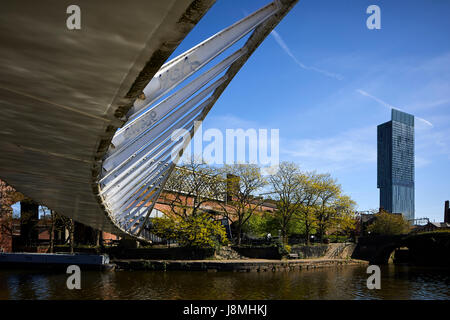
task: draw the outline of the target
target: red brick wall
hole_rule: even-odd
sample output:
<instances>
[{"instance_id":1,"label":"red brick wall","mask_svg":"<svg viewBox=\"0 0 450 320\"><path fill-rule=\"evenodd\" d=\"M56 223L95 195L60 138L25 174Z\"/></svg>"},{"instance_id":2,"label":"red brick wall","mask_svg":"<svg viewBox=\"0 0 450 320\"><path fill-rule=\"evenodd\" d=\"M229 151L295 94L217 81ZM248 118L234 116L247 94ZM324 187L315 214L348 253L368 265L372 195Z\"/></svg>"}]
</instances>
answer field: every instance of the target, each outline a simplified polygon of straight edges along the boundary
<instances>
[{"instance_id":1,"label":"red brick wall","mask_svg":"<svg viewBox=\"0 0 450 320\"><path fill-rule=\"evenodd\" d=\"M6 232L5 233L2 229L4 228L0 228L0 252L12 252L12 236ZM2 225L3 223L7 223L2 220L0 220L0 225Z\"/></svg>"},{"instance_id":2,"label":"red brick wall","mask_svg":"<svg viewBox=\"0 0 450 320\"><path fill-rule=\"evenodd\" d=\"M44 230L39 233L38 238L40 240L50 240L50 232L48 230Z\"/></svg>"},{"instance_id":3,"label":"red brick wall","mask_svg":"<svg viewBox=\"0 0 450 320\"><path fill-rule=\"evenodd\" d=\"M102 236L103 240L107 242L109 240L118 240L119 238L119 237L113 234L107 232L103 232Z\"/></svg>"}]
</instances>

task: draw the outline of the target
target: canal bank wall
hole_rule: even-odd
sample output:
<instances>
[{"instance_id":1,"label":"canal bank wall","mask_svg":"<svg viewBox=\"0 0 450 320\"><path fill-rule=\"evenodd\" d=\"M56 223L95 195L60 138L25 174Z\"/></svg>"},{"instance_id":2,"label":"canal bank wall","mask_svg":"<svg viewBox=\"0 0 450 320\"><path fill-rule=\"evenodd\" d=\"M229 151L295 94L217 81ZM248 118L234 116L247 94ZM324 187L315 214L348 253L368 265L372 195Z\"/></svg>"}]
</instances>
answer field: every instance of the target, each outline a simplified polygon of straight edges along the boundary
<instances>
[{"instance_id":1,"label":"canal bank wall","mask_svg":"<svg viewBox=\"0 0 450 320\"><path fill-rule=\"evenodd\" d=\"M197 249L182 247L161 247L127 248L117 247L111 248L105 251L112 259L121 260L127 259L158 260L201 260L212 259L227 260L250 259L266 259L281 260L283 257L279 249L276 245L266 246L225 246L216 251L213 249ZM290 253L295 255L299 259L316 259L320 258L337 259L347 259L351 257L356 246L354 243L333 243L331 244L299 245L292 245Z\"/></svg>"},{"instance_id":2,"label":"canal bank wall","mask_svg":"<svg viewBox=\"0 0 450 320\"><path fill-rule=\"evenodd\" d=\"M115 260L111 261L115 266L115 270L140 271L195 271L218 272L222 271L235 272L258 272L281 271L306 270L328 267L332 267L356 265L368 265L367 261L351 259L322 259L307 259L285 260L271 260L259 259L237 260L143 260L136 260L132 259L122 260Z\"/></svg>"},{"instance_id":3,"label":"canal bank wall","mask_svg":"<svg viewBox=\"0 0 450 320\"><path fill-rule=\"evenodd\" d=\"M291 245L290 255L295 255L300 259L316 259L320 258L337 259L347 259L351 257L357 245L353 243L331 243L329 244L301 245ZM244 257L256 259L273 259L280 260L282 257L277 247L273 246L269 247L241 246L233 246L232 249Z\"/></svg>"}]
</instances>

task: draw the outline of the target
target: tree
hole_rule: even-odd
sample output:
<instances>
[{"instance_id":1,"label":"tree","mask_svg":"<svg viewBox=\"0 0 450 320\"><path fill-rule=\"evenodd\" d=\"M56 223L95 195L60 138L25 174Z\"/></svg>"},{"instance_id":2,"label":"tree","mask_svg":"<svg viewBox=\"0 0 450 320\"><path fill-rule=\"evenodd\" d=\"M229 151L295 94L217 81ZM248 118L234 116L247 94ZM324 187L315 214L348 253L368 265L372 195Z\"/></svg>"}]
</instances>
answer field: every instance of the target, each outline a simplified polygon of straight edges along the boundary
<instances>
[{"instance_id":1,"label":"tree","mask_svg":"<svg viewBox=\"0 0 450 320\"><path fill-rule=\"evenodd\" d=\"M410 223L405 219L403 215L399 214L391 214L383 210L382 210L377 214L375 215L375 219L373 223L369 226L367 230L372 234L377 235L396 235L408 233L410 228Z\"/></svg>"},{"instance_id":2,"label":"tree","mask_svg":"<svg viewBox=\"0 0 450 320\"><path fill-rule=\"evenodd\" d=\"M278 229L278 224L275 220L275 217L271 214L267 212L261 214L255 214L250 217L247 222L243 227L243 232L252 236L261 238L267 236L268 233L275 234Z\"/></svg>"},{"instance_id":3,"label":"tree","mask_svg":"<svg viewBox=\"0 0 450 320\"><path fill-rule=\"evenodd\" d=\"M275 214L278 218L283 243L287 244L288 239L287 238L289 227L294 214L298 212L305 200L305 188L306 184L305 180L305 176L301 174L299 167L294 163L282 162L277 173L269 177L269 179L273 193L277 202L277 209Z\"/></svg>"},{"instance_id":4,"label":"tree","mask_svg":"<svg viewBox=\"0 0 450 320\"><path fill-rule=\"evenodd\" d=\"M260 174L260 166L249 164L236 164L232 165L225 165L223 170L227 176L226 181L227 202L220 201L218 202L224 212L225 216L235 224L237 233L237 242L239 246L241 243L241 235L243 228L258 208L262 203L263 199L259 197L256 197L256 193L267 184L267 180Z\"/></svg>"},{"instance_id":5,"label":"tree","mask_svg":"<svg viewBox=\"0 0 450 320\"><path fill-rule=\"evenodd\" d=\"M227 239L225 229L221 223L212 219L210 215L202 213L195 216L191 216L186 219L183 219L178 226L177 235L177 241L181 246L203 248L217 248L221 245L226 243Z\"/></svg>"},{"instance_id":6,"label":"tree","mask_svg":"<svg viewBox=\"0 0 450 320\"><path fill-rule=\"evenodd\" d=\"M55 228L56 230L55 225L56 215L54 211L52 209L50 212L51 218L50 235L50 244L49 251L50 253L54 253L54 250Z\"/></svg>"},{"instance_id":7,"label":"tree","mask_svg":"<svg viewBox=\"0 0 450 320\"><path fill-rule=\"evenodd\" d=\"M324 236L328 228L332 226L336 222L335 218L337 214L336 207L332 205L334 205L342 193L341 186L337 184L336 180L332 178L330 174L319 174L316 186L318 195L318 201L316 207L316 211L318 231L319 236L322 242L324 240Z\"/></svg>"},{"instance_id":8,"label":"tree","mask_svg":"<svg viewBox=\"0 0 450 320\"><path fill-rule=\"evenodd\" d=\"M207 202L215 200L224 196L225 190L221 176L219 171L203 162L198 163L193 160L182 167L176 168L172 173L165 186L165 190L168 191L165 196L165 200L171 210L166 214L172 214L184 218L197 215L197 213L202 212L202 206Z\"/></svg>"},{"instance_id":9,"label":"tree","mask_svg":"<svg viewBox=\"0 0 450 320\"><path fill-rule=\"evenodd\" d=\"M355 219L354 211L355 203L351 198L343 194L341 186L332 178L330 174L318 174L314 172L297 174L300 184L295 190L297 197L300 201L294 216L295 220L299 220L302 224L307 244L309 244L311 235L316 229L322 242L325 235L330 228L336 228L340 231L349 232L354 229Z\"/></svg>"},{"instance_id":10,"label":"tree","mask_svg":"<svg viewBox=\"0 0 450 320\"><path fill-rule=\"evenodd\" d=\"M320 176L315 173L309 173L303 174L302 183L305 185L297 190L304 193L304 195L298 195L304 199L300 205L296 213L295 218L299 220L303 224L303 228L307 245L311 244L310 243L310 238L312 234L313 230L315 230L317 226L317 219L316 212L318 211L317 204L319 197L318 187L320 180Z\"/></svg>"},{"instance_id":11,"label":"tree","mask_svg":"<svg viewBox=\"0 0 450 320\"><path fill-rule=\"evenodd\" d=\"M20 236L21 244L25 246L35 246L38 239L38 233L37 226L39 219L39 204L31 199L30 198L26 198L21 201L20 210Z\"/></svg>"},{"instance_id":12,"label":"tree","mask_svg":"<svg viewBox=\"0 0 450 320\"><path fill-rule=\"evenodd\" d=\"M349 196L345 195L340 195L336 200L333 206L334 214L335 212L334 222L337 226L337 231L348 236L355 233L357 220L355 206L356 208L356 202L352 200Z\"/></svg>"},{"instance_id":13,"label":"tree","mask_svg":"<svg viewBox=\"0 0 450 320\"><path fill-rule=\"evenodd\" d=\"M168 218L156 218L152 219L152 225L151 232L160 237L169 240L173 240L177 241L179 245L185 247L209 249L215 249L221 245L225 244L227 240L225 229L220 222L213 220L210 215L203 213L183 218L172 219Z\"/></svg>"},{"instance_id":14,"label":"tree","mask_svg":"<svg viewBox=\"0 0 450 320\"><path fill-rule=\"evenodd\" d=\"M25 198L24 195L18 192L4 181L0 180L0 233L5 235L9 238L12 238L13 232L13 210L11 206L15 203L21 201Z\"/></svg>"},{"instance_id":15,"label":"tree","mask_svg":"<svg viewBox=\"0 0 450 320\"><path fill-rule=\"evenodd\" d=\"M11 206L15 203L23 200L25 197L24 195L18 192L11 186L2 180L0 180L0 216L4 213L12 213L12 209Z\"/></svg>"},{"instance_id":16,"label":"tree","mask_svg":"<svg viewBox=\"0 0 450 320\"><path fill-rule=\"evenodd\" d=\"M57 212L51 211L52 220L52 224L51 229L53 229L53 234L56 230L57 231L65 232L67 229L68 235L69 233L68 238L64 237L64 241L65 243L69 243L70 249L70 253L74 253L74 248L75 242L74 244L75 223L73 219L72 219L56 213ZM52 244L51 242L50 248L50 252L52 252L53 248L52 249ZM50 237L53 238L54 240L54 235Z\"/></svg>"},{"instance_id":17,"label":"tree","mask_svg":"<svg viewBox=\"0 0 450 320\"><path fill-rule=\"evenodd\" d=\"M151 232L158 237L159 237L166 240L174 240L174 242L177 238L177 221L178 221L182 220L179 217L175 218L162 217L160 218L153 218L151 219L150 228Z\"/></svg>"},{"instance_id":18,"label":"tree","mask_svg":"<svg viewBox=\"0 0 450 320\"><path fill-rule=\"evenodd\" d=\"M50 216L51 221L49 233L50 233L50 243L49 252L52 253L54 252L55 240L55 233L60 232L65 233L67 229L69 236L67 239L64 235L64 242L69 243L70 247L70 252L74 252L74 236L75 224L72 219L58 214L58 213L50 209Z\"/></svg>"},{"instance_id":19,"label":"tree","mask_svg":"<svg viewBox=\"0 0 450 320\"><path fill-rule=\"evenodd\" d=\"M69 219L69 222L67 226L68 227L69 235L70 249L70 253L73 254L74 252L74 239L75 227L75 223L73 219Z\"/></svg>"}]
</instances>

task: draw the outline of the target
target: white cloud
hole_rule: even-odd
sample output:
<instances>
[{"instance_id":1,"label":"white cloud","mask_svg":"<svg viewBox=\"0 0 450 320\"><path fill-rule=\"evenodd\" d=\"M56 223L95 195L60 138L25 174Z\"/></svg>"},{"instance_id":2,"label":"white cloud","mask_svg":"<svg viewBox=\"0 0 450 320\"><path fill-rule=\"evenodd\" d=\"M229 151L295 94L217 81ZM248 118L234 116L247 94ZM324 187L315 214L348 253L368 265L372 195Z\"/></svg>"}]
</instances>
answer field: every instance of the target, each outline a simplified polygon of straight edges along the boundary
<instances>
[{"instance_id":1,"label":"white cloud","mask_svg":"<svg viewBox=\"0 0 450 320\"><path fill-rule=\"evenodd\" d=\"M344 78L342 75L333 73L314 67L307 66L298 60L294 54L292 52L279 34L274 30L272 30L271 34L275 40L283 50L286 54L288 54L299 67L303 69L308 70L314 71L322 74L328 77L334 78L338 80L343 80Z\"/></svg>"},{"instance_id":2,"label":"white cloud","mask_svg":"<svg viewBox=\"0 0 450 320\"><path fill-rule=\"evenodd\" d=\"M280 153L285 156L291 161L298 162L305 170L316 170L322 172L331 172L343 170L352 170L358 168L363 165L372 164L376 166L377 157L376 140L376 126L356 129L341 133L335 136L322 138L308 139L281 140L280 144L281 148Z\"/></svg>"},{"instance_id":3,"label":"white cloud","mask_svg":"<svg viewBox=\"0 0 450 320\"><path fill-rule=\"evenodd\" d=\"M377 102L381 105L386 107L390 109L396 109L401 111L405 111L401 109L401 108L393 106L390 104L370 94L363 90L359 89L355 90L362 95L365 96L366 96L376 101ZM421 118L422 117L415 116L415 118L432 127L433 127L433 124L425 119Z\"/></svg>"}]
</instances>

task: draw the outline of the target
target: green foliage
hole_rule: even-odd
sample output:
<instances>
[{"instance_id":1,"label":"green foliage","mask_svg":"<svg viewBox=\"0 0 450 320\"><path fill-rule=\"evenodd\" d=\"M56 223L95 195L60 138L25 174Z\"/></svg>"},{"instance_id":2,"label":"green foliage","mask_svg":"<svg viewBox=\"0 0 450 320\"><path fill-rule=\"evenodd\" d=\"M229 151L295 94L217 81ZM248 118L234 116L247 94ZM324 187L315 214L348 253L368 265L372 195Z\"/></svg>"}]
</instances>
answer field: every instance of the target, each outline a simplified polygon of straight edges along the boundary
<instances>
[{"instance_id":1,"label":"green foliage","mask_svg":"<svg viewBox=\"0 0 450 320\"><path fill-rule=\"evenodd\" d=\"M176 240L177 236L177 224L175 220L166 217L162 218L153 218L152 221L153 226L152 227L152 233L161 238L168 240Z\"/></svg>"},{"instance_id":2,"label":"green foliage","mask_svg":"<svg viewBox=\"0 0 450 320\"><path fill-rule=\"evenodd\" d=\"M267 183L266 178L261 175L260 169L257 165L249 164L235 164L233 165L225 165L223 169L224 174L226 174L226 190L229 198L227 202L218 202L224 212L226 217L233 221L236 227L237 235L237 243L241 244L241 232L246 226L249 220L258 209L258 208L265 200L261 197L256 197L256 195Z\"/></svg>"},{"instance_id":3,"label":"green foliage","mask_svg":"<svg viewBox=\"0 0 450 320\"><path fill-rule=\"evenodd\" d=\"M270 181L277 201L277 210L274 214L278 223L278 228L281 232L284 243L287 243L287 239L290 234L296 233L304 234L308 242L311 235L317 233L323 240L326 234L338 230L350 234L355 228L355 216L354 212L356 203L349 197L343 194L342 188L330 174L320 174L313 172L304 172L294 163L282 162L278 173L270 177Z\"/></svg>"},{"instance_id":4,"label":"green foliage","mask_svg":"<svg viewBox=\"0 0 450 320\"><path fill-rule=\"evenodd\" d=\"M178 225L177 232L177 240L179 244L183 246L205 248L215 248L226 243L227 239L225 229L220 222L212 220L209 215L205 214L194 215L182 220Z\"/></svg>"},{"instance_id":5,"label":"green foliage","mask_svg":"<svg viewBox=\"0 0 450 320\"><path fill-rule=\"evenodd\" d=\"M382 211L375 215L375 220L367 229L371 234L380 235L396 235L408 233L410 229L410 224L402 215L396 214L392 214Z\"/></svg>"},{"instance_id":6,"label":"green foliage","mask_svg":"<svg viewBox=\"0 0 450 320\"><path fill-rule=\"evenodd\" d=\"M281 242L276 242L276 245L278 249L278 253L279 253L281 257L285 257L285 256L289 255L291 248L289 245L284 244Z\"/></svg>"},{"instance_id":7,"label":"green foliage","mask_svg":"<svg viewBox=\"0 0 450 320\"><path fill-rule=\"evenodd\" d=\"M247 222L242 228L245 233L251 235L258 237L263 237L267 235L270 232L268 226L268 219L272 218L266 215L252 215L248 220Z\"/></svg>"},{"instance_id":8,"label":"green foliage","mask_svg":"<svg viewBox=\"0 0 450 320\"><path fill-rule=\"evenodd\" d=\"M275 215L272 213L267 212L262 215L253 215L247 222L245 226L244 224L243 231L246 233L256 237L265 237L269 232L273 236L278 236L279 231L280 227L280 220L279 216Z\"/></svg>"},{"instance_id":9,"label":"green foliage","mask_svg":"<svg viewBox=\"0 0 450 320\"><path fill-rule=\"evenodd\" d=\"M220 222L212 220L210 216L206 214L196 214L198 215L186 217L182 219L174 220L167 218L154 218L152 221L153 225L152 232L159 237L170 240L174 240L179 243L180 246L196 248L216 248L227 243L226 231Z\"/></svg>"},{"instance_id":10,"label":"green foliage","mask_svg":"<svg viewBox=\"0 0 450 320\"><path fill-rule=\"evenodd\" d=\"M306 231L305 222L299 219L293 219L289 224L289 226L288 231L290 235L296 234L298 235L300 234L305 235L305 229ZM310 228L310 234L314 234L315 233L315 229L314 228Z\"/></svg>"},{"instance_id":11,"label":"green foliage","mask_svg":"<svg viewBox=\"0 0 450 320\"><path fill-rule=\"evenodd\" d=\"M342 188L330 174L322 174L302 171L296 163L283 162L275 174L263 177L258 166L239 164L218 169L211 168L205 164L189 166L175 171L166 186L172 190L185 190L182 194L172 194L167 197L171 211L171 216L177 216L178 221L156 223L160 237L174 240L183 245L194 246L211 246L210 241L192 235L202 234L200 224L194 217L198 214L202 215L202 208L206 202L215 202L222 210L222 215L232 220L237 237L237 244L241 243L241 231L249 235L262 238L269 233L274 237L281 235L282 242L287 244L291 234L302 235L309 241L312 234L316 234L318 239L325 239L327 235L332 234L349 237L355 230L355 202L343 193ZM260 214L261 205L265 200L257 194L269 183L273 203L277 205L277 210ZM225 188L227 192L227 201L221 201ZM188 230L183 235L182 229Z\"/></svg>"},{"instance_id":12,"label":"green foliage","mask_svg":"<svg viewBox=\"0 0 450 320\"><path fill-rule=\"evenodd\" d=\"M279 166L279 168L277 172L269 177L270 182L274 197L277 202L277 210L275 211L275 215L279 224L279 229L281 232L282 242L286 244L289 231L289 227L293 217L303 202L301 195L304 189L303 177L299 167L297 164L288 162L282 162Z\"/></svg>"},{"instance_id":13,"label":"green foliage","mask_svg":"<svg viewBox=\"0 0 450 320\"><path fill-rule=\"evenodd\" d=\"M278 215L271 213L267 213L263 215L264 223L264 225L263 223L265 233L271 233L272 236L277 236L279 235L280 225L280 218Z\"/></svg>"}]
</instances>

